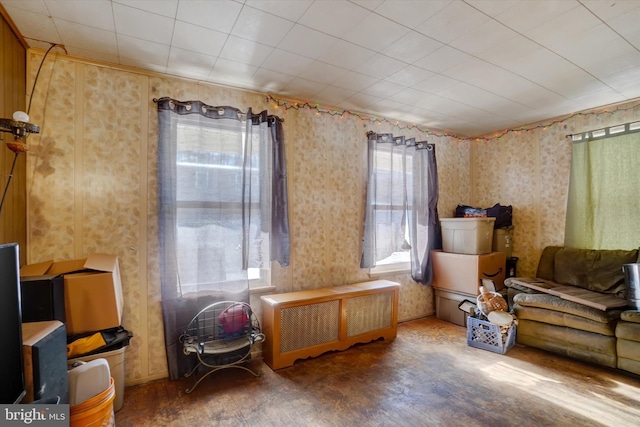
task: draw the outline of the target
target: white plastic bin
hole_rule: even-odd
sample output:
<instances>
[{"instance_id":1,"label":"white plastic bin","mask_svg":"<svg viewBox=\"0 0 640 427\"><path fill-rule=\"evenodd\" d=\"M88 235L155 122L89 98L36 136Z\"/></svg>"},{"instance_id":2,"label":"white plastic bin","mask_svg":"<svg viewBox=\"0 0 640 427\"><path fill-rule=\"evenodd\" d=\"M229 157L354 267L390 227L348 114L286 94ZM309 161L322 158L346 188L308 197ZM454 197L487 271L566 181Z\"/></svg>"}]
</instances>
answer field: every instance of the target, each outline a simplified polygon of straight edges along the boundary
<instances>
[{"instance_id":1,"label":"white plastic bin","mask_svg":"<svg viewBox=\"0 0 640 427\"><path fill-rule=\"evenodd\" d=\"M122 408L124 395L124 385L125 381L124 376L124 368L125 352L126 346L123 346L122 348L110 351L95 354L88 356L82 356L72 359L68 359L68 367L72 366L76 362L83 361L88 362L100 358L106 359L109 365L111 376L114 380L115 392L114 411L118 411Z\"/></svg>"},{"instance_id":2,"label":"white plastic bin","mask_svg":"<svg viewBox=\"0 0 640 427\"><path fill-rule=\"evenodd\" d=\"M491 217L484 217L482 218L444 218L440 220L442 233L443 247L443 251L453 253L477 255L484 254L492 252L493 235L495 218Z\"/></svg>"}]
</instances>

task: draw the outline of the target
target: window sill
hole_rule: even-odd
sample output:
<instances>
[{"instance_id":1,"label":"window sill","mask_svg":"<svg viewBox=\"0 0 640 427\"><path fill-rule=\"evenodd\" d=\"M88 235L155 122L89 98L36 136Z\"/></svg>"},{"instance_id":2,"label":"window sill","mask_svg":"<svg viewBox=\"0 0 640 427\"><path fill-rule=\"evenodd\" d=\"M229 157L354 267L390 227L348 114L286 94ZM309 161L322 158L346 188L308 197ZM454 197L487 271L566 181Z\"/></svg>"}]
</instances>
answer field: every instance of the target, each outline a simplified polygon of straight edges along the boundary
<instances>
[{"instance_id":1,"label":"window sill","mask_svg":"<svg viewBox=\"0 0 640 427\"><path fill-rule=\"evenodd\" d=\"M250 290L250 294L259 294L273 292L276 290L276 286L263 286L259 287L251 287Z\"/></svg>"},{"instance_id":2,"label":"window sill","mask_svg":"<svg viewBox=\"0 0 640 427\"><path fill-rule=\"evenodd\" d=\"M369 277L374 278L378 277L382 277L401 274L410 274L411 270L411 266L409 262L402 263L387 264L374 267L369 269Z\"/></svg>"}]
</instances>

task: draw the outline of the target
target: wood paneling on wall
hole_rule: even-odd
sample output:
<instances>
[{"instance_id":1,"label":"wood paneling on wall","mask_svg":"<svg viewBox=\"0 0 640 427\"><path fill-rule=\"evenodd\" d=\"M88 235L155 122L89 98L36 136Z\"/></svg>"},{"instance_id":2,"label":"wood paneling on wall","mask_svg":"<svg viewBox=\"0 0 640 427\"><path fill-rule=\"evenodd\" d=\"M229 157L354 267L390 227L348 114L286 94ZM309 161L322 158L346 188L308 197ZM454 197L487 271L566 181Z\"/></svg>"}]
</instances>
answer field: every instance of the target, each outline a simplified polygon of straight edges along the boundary
<instances>
[{"instance_id":1,"label":"wood paneling on wall","mask_svg":"<svg viewBox=\"0 0 640 427\"><path fill-rule=\"evenodd\" d=\"M19 110L25 111L26 77L26 50L3 15L0 16L0 118L11 118L14 111ZM0 244L16 242L20 245L20 257L21 265L25 264L26 256L26 156L22 153L18 159L0 216ZM13 138L11 134L2 132L0 136L3 140L0 147L0 200L8 180L15 154L6 147L5 142Z\"/></svg>"}]
</instances>

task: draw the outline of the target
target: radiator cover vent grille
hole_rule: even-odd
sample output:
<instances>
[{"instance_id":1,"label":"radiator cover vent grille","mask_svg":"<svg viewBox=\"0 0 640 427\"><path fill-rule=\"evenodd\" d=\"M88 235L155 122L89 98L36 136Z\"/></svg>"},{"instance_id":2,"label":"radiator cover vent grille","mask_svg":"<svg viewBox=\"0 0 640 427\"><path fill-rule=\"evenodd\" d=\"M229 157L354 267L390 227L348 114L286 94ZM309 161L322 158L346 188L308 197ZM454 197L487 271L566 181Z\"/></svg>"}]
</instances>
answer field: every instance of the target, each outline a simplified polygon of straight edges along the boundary
<instances>
[{"instance_id":1,"label":"radiator cover vent grille","mask_svg":"<svg viewBox=\"0 0 640 427\"><path fill-rule=\"evenodd\" d=\"M392 323L392 303L393 293L381 293L347 299L347 336L351 337L375 330L390 327Z\"/></svg>"},{"instance_id":2,"label":"radiator cover vent grille","mask_svg":"<svg viewBox=\"0 0 640 427\"><path fill-rule=\"evenodd\" d=\"M281 352L284 353L309 347L316 345L339 340L340 303L339 299L327 302L281 309L281 329L280 333L281 347Z\"/></svg>"}]
</instances>

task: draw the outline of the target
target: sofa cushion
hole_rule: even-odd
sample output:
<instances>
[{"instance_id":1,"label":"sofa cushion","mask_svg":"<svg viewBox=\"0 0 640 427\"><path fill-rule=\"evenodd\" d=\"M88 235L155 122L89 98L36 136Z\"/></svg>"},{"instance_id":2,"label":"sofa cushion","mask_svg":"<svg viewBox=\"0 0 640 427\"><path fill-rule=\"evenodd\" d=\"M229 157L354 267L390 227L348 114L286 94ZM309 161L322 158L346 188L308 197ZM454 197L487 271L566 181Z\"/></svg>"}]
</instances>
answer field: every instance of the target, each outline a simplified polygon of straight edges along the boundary
<instances>
[{"instance_id":1,"label":"sofa cushion","mask_svg":"<svg viewBox=\"0 0 640 427\"><path fill-rule=\"evenodd\" d=\"M640 323L640 311L638 310L627 310L621 313L621 320L628 321L626 322Z\"/></svg>"},{"instance_id":2,"label":"sofa cushion","mask_svg":"<svg viewBox=\"0 0 640 427\"><path fill-rule=\"evenodd\" d=\"M612 294L624 298L626 286L622 265L635 262L638 258L638 250L599 250L568 248L562 248L556 252L554 259L554 281L563 284L579 287L597 292Z\"/></svg>"},{"instance_id":3,"label":"sofa cushion","mask_svg":"<svg viewBox=\"0 0 640 427\"><path fill-rule=\"evenodd\" d=\"M562 312L592 320L596 322L605 323L609 323L620 318L621 310L616 309L603 311L581 304L572 301L566 300L556 296L547 294L531 294L521 293L514 296L514 303L524 306L535 307Z\"/></svg>"},{"instance_id":4,"label":"sofa cushion","mask_svg":"<svg viewBox=\"0 0 640 427\"><path fill-rule=\"evenodd\" d=\"M554 279L554 272L555 256L558 251L564 247L558 246L548 246L544 248L539 260L536 275L537 278L553 281Z\"/></svg>"},{"instance_id":5,"label":"sofa cushion","mask_svg":"<svg viewBox=\"0 0 640 427\"><path fill-rule=\"evenodd\" d=\"M640 346L640 324L622 321L617 323L615 334L617 338L637 342ZM640 360L640 354L638 354L637 359Z\"/></svg>"},{"instance_id":6,"label":"sofa cushion","mask_svg":"<svg viewBox=\"0 0 640 427\"><path fill-rule=\"evenodd\" d=\"M606 323L599 322L579 316L559 311L540 308L523 306L515 303L514 311L518 321L523 320L531 320L544 323L595 333L607 336L616 336L616 320Z\"/></svg>"},{"instance_id":7,"label":"sofa cushion","mask_svg":"<svg viewBox=\"0 0 640 427\"><path fill-rule=\"evenodd\" d=\"M557 326L529 320L518 321L516 339L519 344L530 346L550 351L571 357L609 367L615 368L617 364L616 343L616 338L565 327Z\"/></svg>"}]
</instances>

